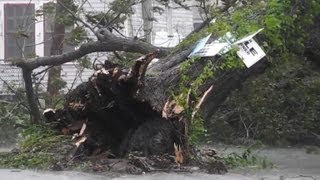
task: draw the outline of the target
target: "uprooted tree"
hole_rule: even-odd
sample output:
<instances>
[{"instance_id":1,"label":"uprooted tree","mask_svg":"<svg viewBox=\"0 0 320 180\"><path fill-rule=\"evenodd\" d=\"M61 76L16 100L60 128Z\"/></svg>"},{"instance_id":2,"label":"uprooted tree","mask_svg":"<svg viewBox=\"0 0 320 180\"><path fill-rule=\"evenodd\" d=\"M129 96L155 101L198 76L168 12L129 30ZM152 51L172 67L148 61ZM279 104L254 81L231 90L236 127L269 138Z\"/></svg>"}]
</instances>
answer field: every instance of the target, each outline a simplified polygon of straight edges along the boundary
<instances>
[{"instance_id":1,"label":"uprooted tree","mask_svg":"<svg viewBox=\"0 0 320 180\"><path fill-rule=\"evenodd\" d=\"M22 68L28 100L34 122L40 122L40 114L32 84L31 74L34 69L43 66L55 66L75 60L93 52L112 52L116 51L137 52L145 55L136 61L129 71L108 61L99 67L87 82L80 85L67 95L64 109L49 111L48 117L49 121L57 121L57 128L67 133L76 133L77 146L85 146L86 152L90 154L97 149L106 150L111 149L113 153L120 156L130 151L142 151L146 154L158 154L166 152L173 152L175 146L177 152L181 147L187 154L189 150L189 144L200 133L203 120L199 117L200 113L204 119L211 116L230 91L236 87L249 75L260 72L268 65L264 60L250 69L244 69L241 61L237 58L236 49L221 57L207 58L187 58L194 47L195 41L209 32L216 36L221 36L231 30L237 37L241 37L264 26L265 30L259 39L264 42L266 52L273 55L268 58L275 60L287 57L288 54L303 55L304 51L295 52L300 44L294 45L293 37L303 45L307 40L307 32L303 29L290 29L294 27L308 26L314 21L319 9L317 1L293 1L280 2L271 0L263 3L254 1L238 7L232 12L228 12L230 6L236 2L227 1L226 5L219 10L215 9L211 12L216 19L214 24L210 24L212 17L207 20L177 47L172 50L156 47L144 41L119 37L112 34L108 28L100 27L96 30L81 19L76 19L93 31L98 40L82 44L77 50L60 55L16 61L15 65ZM151 60L156 57L161 59L150 66ZM69 13L77 17L71 10Z\"/></svg>"}]
</instances>

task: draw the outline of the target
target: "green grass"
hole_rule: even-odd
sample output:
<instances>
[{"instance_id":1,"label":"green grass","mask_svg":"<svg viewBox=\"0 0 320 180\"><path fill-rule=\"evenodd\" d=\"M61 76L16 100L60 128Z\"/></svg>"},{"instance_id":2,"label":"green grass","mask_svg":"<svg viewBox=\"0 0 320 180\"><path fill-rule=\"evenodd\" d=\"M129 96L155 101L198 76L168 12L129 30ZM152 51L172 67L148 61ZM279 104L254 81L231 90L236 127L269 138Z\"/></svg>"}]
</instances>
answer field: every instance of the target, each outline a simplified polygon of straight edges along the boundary
<instances>
[{"instance_id":1,"label":"green grass","mask_svg":"<svg viewBox=\"0 0 320 180\"><path fill-rule=\"evenodd\" d=\"M240 153L234 153L236 152L231 153L224 157L222 157L222 159L226 165L230 168L243 167L248 167L252 168L261 169L271 168L274 166L272 162L270 161L265 157L263 157L259 156L251 151L251 149L247 149Z\"/></svg>"},{"instance_id":2,"label":"green grass","mask_svg":"<svg viewBox=\"0 0 320 180\"><path fill-rule=\"evenodd\" d=\"M5 153L0 153L0 167L4 168L8 168L35 169L48 169L54 163L59 161L61 157L66 156L74 147L71 142L69 136L65 136L57 134L56 132L45 126L30 126L29 128L25 129L23 133L24 139L20 144L20 148L19 152Z\"/></svg>"}]
</instances>

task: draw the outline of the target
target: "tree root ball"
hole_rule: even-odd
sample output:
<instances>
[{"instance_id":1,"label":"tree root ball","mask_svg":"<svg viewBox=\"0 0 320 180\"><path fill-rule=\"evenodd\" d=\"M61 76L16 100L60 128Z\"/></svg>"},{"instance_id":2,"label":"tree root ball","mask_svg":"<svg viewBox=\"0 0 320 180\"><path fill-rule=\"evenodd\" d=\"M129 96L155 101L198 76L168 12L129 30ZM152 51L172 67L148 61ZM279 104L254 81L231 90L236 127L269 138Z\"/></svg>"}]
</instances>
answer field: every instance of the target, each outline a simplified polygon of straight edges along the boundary
<instances>
[{"instance_id":1,"label":"tree root ball","mask_svg":"<svg viewBox=\"0 0 320 180\"><path fill-rule=\"evenodd\" d=\"M66 103L62 113L63 117L55 117L63 128L78 129L74 137L76 141L76 146L87 154L91 154L99 149L101 151L110 151L118 157L125 156L128 152L135 151L140 151L147 155L170 153L174 152L173 143L181 144L183 138L181 136L183 128L182 123L174 119L164 119L160 113L152 109L155 109L148 103L136 98L136 94L143 85L143 79L147 64L154 58L152 53L136 60L136 63L130 71L124 70L117 66L112 66L108 69L104 68L96 71L91 77L88 82L83 83L78 86L66 96ZM82 126L76 122L81 122Z\"/></svg>"}]
</instances>

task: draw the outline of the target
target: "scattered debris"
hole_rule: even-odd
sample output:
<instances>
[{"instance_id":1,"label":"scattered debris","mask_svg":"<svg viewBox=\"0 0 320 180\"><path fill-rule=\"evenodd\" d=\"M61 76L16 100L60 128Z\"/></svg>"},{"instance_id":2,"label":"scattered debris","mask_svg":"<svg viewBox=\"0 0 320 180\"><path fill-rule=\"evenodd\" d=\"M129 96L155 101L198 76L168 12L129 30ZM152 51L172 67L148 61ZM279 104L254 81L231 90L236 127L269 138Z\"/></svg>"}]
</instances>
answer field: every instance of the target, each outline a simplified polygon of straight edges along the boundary
<instances>
[{"instance_id":1,"label":"scattered debris","mask_svg":"<svg viewBox=\"0 0 320 180\"><path fill-rule=\"evenodd\" d=\"M175 161L178 165L180 168L180 165L184 163L184 155L183 150L182 150L180 145L176 145L174 142L175 156Z\"/></svg>"},{"instance_id":2,"label":"scattered debris","mask_svg":"<svg viewBox=\"0 0 320 180\"><path fill-rule=\"evenodd\" d=\"M257 31L237 41L236 40L233 34L229 32L224 35L224 36L219 38L208 44L207 43L211 36L211 34L210 34L206 37L200 40L199 41L194 49L189 56L190 57L196 56L205 57L212 57L218 55L222 55L226 53L231 50L234 46L239 48L238 52L237 50L237 55L242 59L247 68L251 67L253 65L261 59L266 55L264 51L263 50L253 38L260 32L264 29L262 28Z\"/></svg>"}]
</instances>

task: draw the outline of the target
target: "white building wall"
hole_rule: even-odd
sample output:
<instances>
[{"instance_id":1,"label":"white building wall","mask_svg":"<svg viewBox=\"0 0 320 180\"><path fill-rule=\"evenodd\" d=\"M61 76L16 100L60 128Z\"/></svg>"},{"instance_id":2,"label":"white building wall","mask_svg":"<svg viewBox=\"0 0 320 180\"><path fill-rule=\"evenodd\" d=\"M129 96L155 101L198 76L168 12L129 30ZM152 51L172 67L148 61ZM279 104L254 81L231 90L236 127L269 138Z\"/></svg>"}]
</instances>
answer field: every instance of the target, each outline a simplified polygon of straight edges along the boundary
<instances>
[{"instance_id":1,"label":"white building wall","mask_svg":"<svg viewBox=\"0 0 320 180\"><path fill-rule=\"evenodd\" d=\"M76 88L75 87L83 82L87 82L93 73L93 70L91 69L84 69L81 67L76 63L69 63L71 64L66 64L62 65L62 71L61 76L64 81L66 81L67 85L65 86L67 86L64 90L64 91L72 89Z\"/></svg>"},{"instance_id":2,"label":"white building wall","mask_svg":"<svg viewBox=\"0 0 320 180\"><path fill-rule=\"evenodd\" d=\"M4 44L5 46L4 41L4 17L3 4L0 0L0 59L4 59Z\"/></svg>"},{"instance_id":3,"label":"white building wall","mask_svg":"<svg viewBox=\"0 0 320 180\"><path fill-rule=\"evenodd\" d=\"M141 4L140 4L133 6L133 8L134 13L130 18L131 23L132 21L132 26L133 36L138 37L142 37L144 33L143 32L143 23L142 12L142 8Z\"/></svg>"},{"instance_id":4,"label":"white building wall","mask_svg":"<svg viewBox=\"0 0 320 180\"><path fill-rule=\"evenodd\" d=\"M171 2L167 5L169 6L164 6L157 3L154 4L164 9L163 14L155 13L154 15L155 21L153 25L153 44L158 46L167 47L173 47L180 43L189 33L193 31L193 15L192 10L186 10Z\"/></svg>"},{"instance_id":5,"label":"white building wall","mask_svg":"<svg viewBox=\"0 0 320 180\"><path fill-rule=\"evenodd\" d=\"M35 48L36 54L36 55L40 57L44 56L44 44L41 42L44 42L44 23L42 15L41 17L37 17L38 22L35 23L35 43L37 44ZM42 4L49 2L47 1L40 1L36 3L35 4L35 11L39 10L44 5Z\"/></svg>"},{"instance_id":6,"label":"white building wall","mask_svg":"<svg viewBox=\"0 0 320 180\"><path fill-rule=\"evenodd\" d=\"M193 24L195 17L195 13L190 10L186 10L182 8L171 8L175 5L171 3L168 7L160 6L165 10L163 14L154 13L154 17L156 21L153 22L152 37L152 43L158 46L168 47L172 47L177 44L193 30ZM30 2L35 4L35 10L39 9L43 4L49 2L49 0L0 0L0 74L0 78L6 79L16 85L23 86L22 80L22 76L18 68L8 66L8 64L4 63L1 59L4 59L4 28L3 5L6 3L28 3ZM62 77L67 83L67 88L63 91L66 91L70 88L74 87L84 81L86 82L93 72L93 70L87 69L81 72L79 70L76 63L71 63L73 62L62 65ZM143 37L143 29L142 10L141 3L132 7L135 13L126 21L125 26L122 32L129 37L135 36L139 37ZM42 43L44 39L43 28L44 27L42 18L38 17L38 21L35 25L35 41L37 45L36 48L36 55L40 57L44 55L44 46ZM109 8L109 3L114 0L88 0L82 7L87 11L101 11L106 12ZM98 57L101 62L108 59L106 53L91 53L89 56L92 60ZM0 79L0 95L4 86L3 81ZM95 38L92 32L88 31L92 38ZM46 67L42 67L34 71L40 71ZM43 81L45 85L47 81L47 77L46 76ZM154 5L161 6L154 1ZM76 76L80 73L80 76Z\"/></svg>"}]
</instances>

